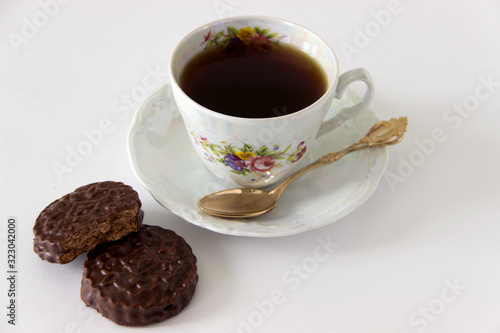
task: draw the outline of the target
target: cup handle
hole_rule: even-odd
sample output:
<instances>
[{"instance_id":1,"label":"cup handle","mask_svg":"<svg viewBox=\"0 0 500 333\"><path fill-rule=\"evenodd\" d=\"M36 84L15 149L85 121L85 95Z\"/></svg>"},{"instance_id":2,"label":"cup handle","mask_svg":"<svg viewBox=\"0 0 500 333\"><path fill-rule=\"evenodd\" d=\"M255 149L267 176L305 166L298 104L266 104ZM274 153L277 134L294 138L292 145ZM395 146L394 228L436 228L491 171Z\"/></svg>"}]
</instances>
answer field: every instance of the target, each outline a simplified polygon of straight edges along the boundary
<instances>
[{"instance_id":1,"label":"cup handle","mask_svg":"<svg viewBox=\"0 0 500 333\"><path fill-rule=\"evenodd\" d=\"M364 108L369 105L372 99L374 91L374 85L370 74L363 68L357 68L343 73L339 78L337 86L335 91L334 98L338 99L342 98L345 89L352 83L356 81L362 81L367 85L367 89L360 102L352 106L346 107L339 111L339 113L331 119L323 122L319 130L317 137L318 137L335 128L342 124L346 120L355 117Z\"/></svg>"}]
</instances>

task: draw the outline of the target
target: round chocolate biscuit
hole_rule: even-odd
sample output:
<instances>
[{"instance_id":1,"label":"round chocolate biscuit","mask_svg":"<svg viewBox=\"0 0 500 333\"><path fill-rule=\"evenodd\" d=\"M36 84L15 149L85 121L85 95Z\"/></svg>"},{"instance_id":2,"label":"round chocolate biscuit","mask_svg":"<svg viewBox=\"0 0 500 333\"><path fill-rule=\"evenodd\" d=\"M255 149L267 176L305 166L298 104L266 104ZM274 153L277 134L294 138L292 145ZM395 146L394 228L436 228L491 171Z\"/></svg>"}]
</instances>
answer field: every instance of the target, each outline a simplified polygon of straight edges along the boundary
<instances>
[{"instance_id":1,"label":"round chocolate biscuit","mask_svg":"<svg viewBox=\"0 0 500 333\"><path fill-rule=\"evenodd\" d=\"M162 321L176 315L188 305L192 298L198 281L198 277L196 264L197 260L190 247L182 237L178 236L175 232L156 226L143 225L139 231L131 234L118 241L102 245L87 254L81 285L81 298L86 305L94 308L105 317L120 325L131 326L143 326Z\"/></svg>"},{"instance_id":2,"label":"round chocolate biscuit","mask_svg":"<svg viewBox=\"0 0 500 333\"><path fill-rule=\"evenodd\" d=\"M33 229L34 237L34 250L41 259L54 263L64 264L73 260L80 254L91 250L99 244L119 239L132 232L138 231L142 224L143 213L138 195L131 187L120 182L107 181L94 183L77 188L74 192L68 194L54 201L43 210L37 218Z\"/></svg>"}]
</instances>

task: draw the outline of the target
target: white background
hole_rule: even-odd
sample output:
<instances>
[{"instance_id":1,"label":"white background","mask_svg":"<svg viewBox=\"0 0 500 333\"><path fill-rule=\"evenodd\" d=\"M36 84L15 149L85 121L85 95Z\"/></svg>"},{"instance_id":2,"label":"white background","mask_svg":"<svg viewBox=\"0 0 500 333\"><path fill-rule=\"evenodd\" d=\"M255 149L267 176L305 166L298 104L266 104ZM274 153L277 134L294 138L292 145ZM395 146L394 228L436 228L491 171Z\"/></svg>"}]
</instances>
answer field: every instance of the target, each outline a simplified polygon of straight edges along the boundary
<instances>
[{"instance_id":1,"label":"white background","mask_svg":"<svg viewBox=\"0 0 500 333\"><path fill-rule=\"evenodd\" d=\"M146 329L152 332L500 332L500 206L499 202L500 130L500 4L496 1L377 0L373 1L272 1L250 0L184 1L29 1L3 0L0 4L0 270L7 272L7 217L18 217L17 259L18 270L16 326L7 325L7 273L0 275L0 332L133 332L147 330L117 326L82 304L79 293L84 255L66 266L42 262L32 251L32 228L37 215L47 204L82 185L101 180L118 180L132 185L140 194L146 214L145 222L173 229L188 241L198 258L200 281L192 302L180 315ZM375 193L364 205L334 224L295 236L267 239L221 235L189 224L158 205L134 176L127 156L126 137L137 104L154 90L140 96L137 89L151 72L157 72L158 81L148 81L149 87L166 82L167 63L172 49L185 34L204 23L223 17L248 14L278 16L302 24L323 36L335 48L342 71L364 66L372 74L376 88L372 108L382 120L405 115L409 118L409 130L404 142L390 149L388 167ZM104 118L112 124L101 141L59 176L53 165L66 163L69 152L86 140L85 133L97 129ZM339 246L330 252L317 246L329 241ZM126 100L135 91L135 99Z\"/></svg>"}]
</instances>

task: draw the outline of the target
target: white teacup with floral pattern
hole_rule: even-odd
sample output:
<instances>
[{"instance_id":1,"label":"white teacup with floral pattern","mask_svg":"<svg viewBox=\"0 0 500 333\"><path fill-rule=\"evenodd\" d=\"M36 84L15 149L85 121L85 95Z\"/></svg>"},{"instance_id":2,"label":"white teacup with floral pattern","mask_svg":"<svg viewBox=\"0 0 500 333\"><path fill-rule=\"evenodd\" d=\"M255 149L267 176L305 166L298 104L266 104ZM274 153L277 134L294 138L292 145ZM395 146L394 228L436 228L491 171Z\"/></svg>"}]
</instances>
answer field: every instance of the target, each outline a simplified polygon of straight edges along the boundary
<instances>
[{"instance_id":1,"label":"white teacup with floral pattern","mask_svg":"<svg viewBox=\"0 0 500 333\"><path fill-rule=\"evenodd\" d=\"M297 169L298 162L310 151L309 147L319 133L331 130L347 119L352 117L370 102L373 94L373 83L368 73L362 68L352 70L340 75L335 54L326 42L314 33L299 25L281 19L257 16L244 16L221 19L196 29L185 37L174 50L170 61L169 72L173 95L189 136L200 158L213 174L232 186L261 187L273 184L285 178ZM242 38L247 42L266 43L288 43L304 51L316 59L324 71L328 81L327 90L322 97L304 109L290 114L269 118L246 118L230 116L205 108L188 97L179 86L178 81L184 67L194 55L206 48L217 46L222 47L232 38ZM346 86L355 81L364 81L368 88L359 104L339 110L337 115L327 121L323 121L331 106L333 98L341 98Z\"/></svg>"}]
</instances>

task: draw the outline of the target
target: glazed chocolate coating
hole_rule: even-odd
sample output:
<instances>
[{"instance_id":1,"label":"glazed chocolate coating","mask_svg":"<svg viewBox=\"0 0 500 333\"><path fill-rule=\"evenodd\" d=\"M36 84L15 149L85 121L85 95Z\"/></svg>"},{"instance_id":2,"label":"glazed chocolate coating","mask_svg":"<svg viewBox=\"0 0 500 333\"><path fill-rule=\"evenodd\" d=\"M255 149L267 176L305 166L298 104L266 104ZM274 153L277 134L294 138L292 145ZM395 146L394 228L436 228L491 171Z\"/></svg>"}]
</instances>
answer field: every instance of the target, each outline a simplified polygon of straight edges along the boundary
<instances>
[{"instance_id":1,"label":"glazed chocolate coating","mask_svg":"<svg viewBox=\"0 0 500 333\"><path fill-rule=\"evenodd\" d=\"M34 236L34 250L40 258L49 262L64 264L70 262L80 254L91 250L101 243L117 240L130 233L139 230L142 224L143 213L138 195L131 187L120 182L105 181L83 186L53 202L42 211L36 220L33 230Z\"/></svg>"},{"instance_id":2,"label":"glazed chocolate coating","mask_svg":"<svg viewBox=\"0 0 500 333\"><path fill-rule=\"evenodd\" d=\"M143 326L162 321L177 314L189 304L195 291L198 280L196 259L190 247L182 237L178 236L175 232L156 226L143 225L139 231L131 234L118 241L102 245L87 254L81 286L81 298L86 305L94 308L104 316L120 325L133 326Z\"/></svg>"}]
</instances>

